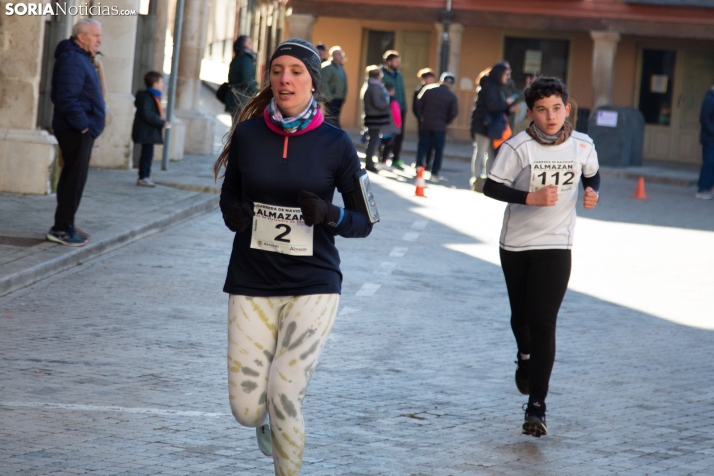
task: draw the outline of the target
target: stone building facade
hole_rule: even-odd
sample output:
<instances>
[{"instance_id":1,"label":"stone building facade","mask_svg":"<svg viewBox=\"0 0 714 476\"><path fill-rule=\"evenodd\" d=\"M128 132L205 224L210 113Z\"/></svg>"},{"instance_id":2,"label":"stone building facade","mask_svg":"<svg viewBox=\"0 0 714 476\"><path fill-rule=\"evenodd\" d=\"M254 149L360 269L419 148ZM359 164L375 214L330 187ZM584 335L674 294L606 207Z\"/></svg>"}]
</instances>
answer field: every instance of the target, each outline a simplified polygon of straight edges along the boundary
<instances>
[{"instance_id":1,"label":"stone building facade","mask_svg":"<svg viewBox=\"0 0 714 476\"><path fill-rule=\"evenodd\" d=\"M379 61L380 50L395 48L401 52L407 90L417 86L416 70L428 66L438 70L443 34L443 11L450 5L448 69L457 75L456 92L460 100L461 114L452 128L453 137L468 140L469 115L475 95L474 82L481 71L504 59L510 61L517 86L523 86L526 72L560 76L564 79L579 109L593 111L604 104L638 108L645 114L645 158L694 163L700 162L698 113L704 94L714 79L714 0L337 0L291 0L292 15L288 19L290 34L331 45L341 45L349 59L345 67L351 87L343 111L342 124L357 127L360 121L359 88L364 79L364 67ZM416 130L416 123L411 113L407 123L408 130Z\"/></svg>"}]
</instances>

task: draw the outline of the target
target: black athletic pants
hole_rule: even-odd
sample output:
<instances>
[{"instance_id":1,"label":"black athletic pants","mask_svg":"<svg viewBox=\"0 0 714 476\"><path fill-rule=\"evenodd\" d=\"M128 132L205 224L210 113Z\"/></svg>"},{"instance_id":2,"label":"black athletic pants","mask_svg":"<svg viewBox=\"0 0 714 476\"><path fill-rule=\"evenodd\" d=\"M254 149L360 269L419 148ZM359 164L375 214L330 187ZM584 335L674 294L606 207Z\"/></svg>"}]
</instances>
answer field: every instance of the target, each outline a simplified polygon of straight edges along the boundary
<instances>
[{"instance_id":1,"label":"black athletic pants","mask_svg":"<svg viewBox=\"0 0 714 476\"><path fill-rule=\"evenodd\" d=\"M58 231L67 231L74 226L74 218L80 203L87 177L94 139L88 132L83 134L73 130L56 130L55 135L58 141L64 163L57 186L57 204L54 228Z\"/></svg>"},{"instance_id":2,"label":"black athletic pants","mask_svg":"<svg viewBox=\"0 0 714 476\"><path fill-rule=\"evenodd\" d=\"M402 148L402 144L404 139L406 119L406 111L402 109L401 113L402 123L400 133L396 135L392 152L394 161L401 160L400 156Z\"/></svg>"},{"instance_id":3,"label":"black athletic pants","mask_svg":"<svg viewBox=\"0 0 714 476\"><path fill-rule=\"evenodd\" d=\"M558 312L566 291L571 271L571 251L562 249L531 250L515 252L500 248L500 257L508 292L511 309L511 325L520 354L530 354L529 373L530 402L536 401L544 402L548 392L549 381L554 363L556 346L556 323Z\"/></svg>"},{"instance_id":4,"label":"black athletic pants","mask_svg":"<svg viewBox=\"0 0 714 476\"><path fill-rule=\"evenodd\" d=\"M368 128L367 137L366 151L365 170L376 171L375 165L373 161L373 156L377 149L377 145L380 138L380 127L374 128Z\"/></svg>"}]
</instances>

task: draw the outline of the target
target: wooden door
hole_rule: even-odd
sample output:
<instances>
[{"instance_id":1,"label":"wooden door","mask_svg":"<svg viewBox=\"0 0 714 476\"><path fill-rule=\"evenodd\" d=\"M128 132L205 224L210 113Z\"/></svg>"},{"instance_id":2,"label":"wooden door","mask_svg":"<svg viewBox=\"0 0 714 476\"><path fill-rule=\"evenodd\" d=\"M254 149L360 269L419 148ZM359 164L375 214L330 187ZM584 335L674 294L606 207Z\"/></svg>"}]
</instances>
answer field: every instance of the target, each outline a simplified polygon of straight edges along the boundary
<instances>
[{"instance_id":1,"label":"wooden door","mask_svg":"<svg viewBox=\"0 0 714 476\"><path fill-rule=\"evenodd\" d=\"M418 126L416 119L412 113L412 102L413 94L420 81L416 74L421 69L429 66L429 53L431 34L426 32L401 31L397 32L395 45L401 56L401 62L400 71L403 75L408 109L406 116L406 131L417 131Z\"/></svg>"},{"instance_id":2,"label":"wooden door","mask_svg":"<svg viewBox=\"0 0 714 476\"><path fill-rule=\"evenodd\" d=\"M673 159L678 162L693 163L697 164L701 162L701 146L699 142L700 132L700 123L699 118L703 99L706 93L710 89L714 76L714 54L710 51L703 51L689 50L681 52L683 58L681 88L678 95L674 113L678 115L678 126L675 155Z\"/></svg>"},{"instance_id":3,"label":"wooden door","mask_svg":"<svg viewBox=\"0 0 714 476\"><path fill-rule=\"evenodd\" d=\"M673 83L667 89L667 95L658 104L657 97L645 97L644 88L652 88L652 83L641 53L641 75L639 108L646 117L644 158L664 161L697 164L701 161L701 148L699 142L700 125L699 116L702 101L714 78L714 56L710 51L689 49L677 49L675 55L674 74L670 76ZM656 106L657 111L647 109ZM657 118L661 119L657 125Z\"/></svg>"},{"instance_id":4,"label":"wooden door","mask_svg":"<svg viewBox=\"0 0 714 476\"><path fill-rule=\"evenodd\" d=\"M639 57L640 78L638 106L645 118L644 158L667 161L672 160L676 144L676 131L678 127L678 116L673 113L673 103L681 86L681 79L679 74L680 53L674 49L643 48L640 52Z\"/></svg>"}]
</instances>

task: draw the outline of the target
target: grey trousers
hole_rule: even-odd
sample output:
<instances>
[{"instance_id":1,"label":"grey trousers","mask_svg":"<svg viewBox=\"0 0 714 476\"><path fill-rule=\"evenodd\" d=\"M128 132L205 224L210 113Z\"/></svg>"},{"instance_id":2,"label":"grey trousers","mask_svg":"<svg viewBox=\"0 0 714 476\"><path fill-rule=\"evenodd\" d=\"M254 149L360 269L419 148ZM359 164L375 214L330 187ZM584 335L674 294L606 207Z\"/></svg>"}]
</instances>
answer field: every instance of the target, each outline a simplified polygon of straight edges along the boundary
<instances>
[{"instance_id":1,"label":"grey trousers","mask_svg":"<svg viewBox=\"0 0 714 476\"><path fill-rule=\"evenodd\" d=\"M485 177L493 164L493 161L495 157L494 150L491 144L491 140L486 136L475 134L474 149L471 165L472 177L472 183L476 179L482 176Z\"/></svg>"}]
</instances>

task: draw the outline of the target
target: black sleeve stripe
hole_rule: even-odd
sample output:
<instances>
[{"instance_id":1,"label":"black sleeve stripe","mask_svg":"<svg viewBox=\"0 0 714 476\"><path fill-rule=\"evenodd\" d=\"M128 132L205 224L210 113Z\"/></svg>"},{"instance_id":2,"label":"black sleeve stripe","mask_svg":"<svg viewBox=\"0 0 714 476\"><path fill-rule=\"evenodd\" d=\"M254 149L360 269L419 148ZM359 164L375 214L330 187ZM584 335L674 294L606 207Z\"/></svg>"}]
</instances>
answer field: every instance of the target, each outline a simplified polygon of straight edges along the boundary
<instances>
[{"instance_id":1,"label":"black sleeve stripe","mask_svg":"<svg viewBox=\"0 0 714 476\"><path fill-rule=\"evenodd\" d=\"M504 182L502 183L512 183L512 181L508 179L500 177L489 172L488 176L496 181L500 180ZM496 180L497 179L499 180Z\"/></svg>"}]
</instances>

